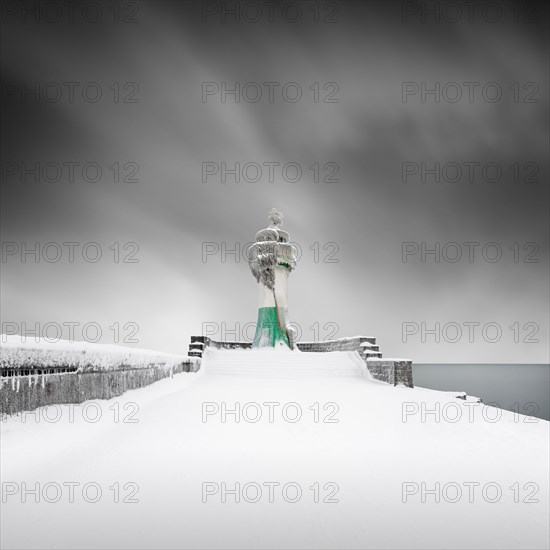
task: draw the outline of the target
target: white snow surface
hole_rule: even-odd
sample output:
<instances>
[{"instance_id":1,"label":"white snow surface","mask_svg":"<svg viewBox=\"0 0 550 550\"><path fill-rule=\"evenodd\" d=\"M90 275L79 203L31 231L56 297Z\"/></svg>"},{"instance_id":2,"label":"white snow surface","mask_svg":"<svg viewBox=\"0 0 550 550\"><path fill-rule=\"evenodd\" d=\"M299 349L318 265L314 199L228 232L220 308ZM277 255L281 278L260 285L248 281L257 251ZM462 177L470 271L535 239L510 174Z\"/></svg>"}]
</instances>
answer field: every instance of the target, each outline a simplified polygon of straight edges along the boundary
<instances>
[{"instance_id":1,"label":"white snow surface","mask_svg":"<svg viewBox=\"0 0 550 550\"><path fill-rule=\"evenodd\" d=\"M9 335L1 334L0 339L0 368L31 368L73 366L83 369L109 370L122 366L131 366L137 368L144 368L153 364L168 367L172 367L185 361L195 362L196 359L181 355L177 355L145 349L115 345L92 343L84 341L52 340L46 338L24 337L20 335Z\"/></svg>"},{"instance_id":2,"label":"white snow surface","mask_svg":"<svg viewBox=\"0 0 550 550\"><path fill-rule=\"evenodd\" d=\"M9 419L1 425L1 473L3 483L12 483L2 497L1 548L549 548L548 455L549 422L527 422L526 417L488 408L494 414L500 411L499 421L486 421L481 413L481 404L467 403L448 392L382 384L363 372L353 353L284 353L282 351L207 350L199 373L183 373L108 401L56 407L58 421L48 422L44 416L55 418L53 407ZM424 483L433 490L435 482L462 486L463 494L459 501L437 503L431 495L422 502L420 493L402 500L403 483ZM58 502L47 502L40 494L38 503L31 494L24 503L20 494L7 494L24 484L43 491L46 484L77 483L73 502L69 502L68 489ZM403 419L403 408L448 406L448 418L463 411L459 421L436 421L428 416L423 423L420 414ZM225 484L228 490L241 483L240 502L231 493L223 503L220 493L203 498L203 483ZM203 418L203 407L235 409L237 402L247 419L255 419L258 408L263 413L257 422L228 414L224 423L218 412ZM495 482L503 490L499 502L487 502L480 496L484 485ZM288 502L282 496L282 486L291 482L300 485L302 496L296 503ZM103 492L97 503L86 502L82 495L82 486L96 482ZM250 485L245 501L241 489L246 483L258 484L263 491L258 503L254 485ZM535 503L524 503L533 488L523 489L529 482L538 486ZM466 483L480 483L470 503ZM137 503L123 502L138 486ZM120 502L114 502L114 483L120 483ZM315 502L312 486L319 482L320 502ZM271 423L265 403L276 403ZM520 503L509 488L518 482ZM267 482L273 484L273 502L270 502ZM291 423L299 406L303 417ZM49 499L56 497L55 485L50 485ZM338 485L332 498L339 502L324 502ZM86 421L86 412L99 421ZM119 422L114 421L114 411L120 412ZM449 490L448 497L454 498L456 491ZM476 413L470 422L470 408ZM125 417L138 422L122 422Z\"/></svg>"}]
</instances>

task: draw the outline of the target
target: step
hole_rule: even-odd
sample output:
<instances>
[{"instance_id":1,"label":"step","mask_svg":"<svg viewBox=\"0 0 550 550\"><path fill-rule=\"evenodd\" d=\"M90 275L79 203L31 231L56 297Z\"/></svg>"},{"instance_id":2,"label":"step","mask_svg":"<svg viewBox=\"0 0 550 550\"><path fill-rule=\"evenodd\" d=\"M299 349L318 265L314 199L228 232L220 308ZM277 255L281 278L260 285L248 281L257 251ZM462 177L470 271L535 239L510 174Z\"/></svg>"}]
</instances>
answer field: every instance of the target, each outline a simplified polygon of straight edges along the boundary
<instances>
[{"instance_id":1,"label":"step","mask_svg":"<svg viewBox=\"0 0 550 550\"><path fill-rule=\"evenodd\" d=\"M205 374L274 377L359 377L364 377L367 372L366 365L357 352L307 352L275 350L223 350L207 348L203 355L201 369Z\"/></svg>"},{"instance_id":2,"label":"step","mask_svg":"<svg viewBox=\"0 0 550 550\"><path fill-rule=\"evenodd\" d=\"M371 344L366 345L362 344L361 347L362 350L372 351L376 351L376 352L380 351L379 345L375 345Z\"/></svg>"}]
</instances>

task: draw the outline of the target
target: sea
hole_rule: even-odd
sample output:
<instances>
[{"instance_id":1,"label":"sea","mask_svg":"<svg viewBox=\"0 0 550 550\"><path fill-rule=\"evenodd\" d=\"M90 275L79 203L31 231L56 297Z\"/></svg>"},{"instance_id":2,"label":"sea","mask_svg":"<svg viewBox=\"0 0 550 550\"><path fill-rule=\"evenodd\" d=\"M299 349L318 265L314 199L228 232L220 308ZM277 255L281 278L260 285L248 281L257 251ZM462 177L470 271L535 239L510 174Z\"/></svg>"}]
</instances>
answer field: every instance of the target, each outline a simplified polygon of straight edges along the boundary
<instances>
[{"instance_id":1,"label":"sea","mask_svg":"<svg viewBox=\"0 0 550 550\"><path fill-rule=\"evenodd\" d=\"M463 391L469 395L481 398L484 404L495 406L524 415L546 420L550 420L550 365L546 364L413 364L413 385L432 389L450 391Z\"/></svg>"}]
</instances>

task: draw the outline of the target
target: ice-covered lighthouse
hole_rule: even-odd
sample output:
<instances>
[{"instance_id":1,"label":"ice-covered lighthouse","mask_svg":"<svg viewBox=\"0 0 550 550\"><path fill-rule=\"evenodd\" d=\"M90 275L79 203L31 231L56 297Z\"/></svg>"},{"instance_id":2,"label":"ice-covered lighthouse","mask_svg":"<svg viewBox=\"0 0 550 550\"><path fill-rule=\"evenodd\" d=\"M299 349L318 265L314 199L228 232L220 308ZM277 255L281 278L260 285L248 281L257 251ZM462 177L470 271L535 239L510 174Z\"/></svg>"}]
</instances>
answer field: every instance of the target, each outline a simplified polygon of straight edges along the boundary
<instances>
[{"instance_id":1,"label":"ice-covered lighthouse","mask_svg":"<svg viewBox=\"0 0 550 550\"><path fill-rule=\"evenodd\" d=\"M252 347L282 347L295 349L296 331L289 323L287 309L287 289L289 273L296 267L297 250L289 241L289 234L280 228L284 219L282 213L273 208L269 213L270 226L261 230L256 234L255 243L249 247L248 252L249 265L252 273L258 282L260 291L258 317L256 331Z\"/></svg>"}]
</instances>

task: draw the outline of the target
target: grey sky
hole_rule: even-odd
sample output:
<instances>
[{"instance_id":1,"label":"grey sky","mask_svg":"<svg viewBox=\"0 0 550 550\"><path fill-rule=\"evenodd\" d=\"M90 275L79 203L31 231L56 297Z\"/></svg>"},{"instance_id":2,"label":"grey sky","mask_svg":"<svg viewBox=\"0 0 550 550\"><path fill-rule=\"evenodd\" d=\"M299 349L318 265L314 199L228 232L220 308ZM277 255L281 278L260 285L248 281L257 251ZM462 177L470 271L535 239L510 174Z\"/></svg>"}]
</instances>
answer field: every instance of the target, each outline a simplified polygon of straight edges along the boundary
<instances>
[{"instance_id":1,"label":"grey sky","mask_svg":"<svg viewBox=\"0 0 550 550\"><path fill-rule=\"evenodd\" d=\"M18 243L98 242L104 256L97 263L64 257L57 263L22 261L20 253L8 257L2 266L2 322L100 324L105 342L113 342L112 323L136 323L138 346L185 353L190 334L200 334L204 323L226 323L228 329L256 320L257 286L244 260L216 253L203 260L204 243L215 243L210 250L245 246L267 222L267 212L274 206L285 213L285 228L304 253L290 280L289 317L301 327L303 340L327 337L337 325L337 336L376 335L385 356L405 356L419 362L548 362L548 79L547 8L541 5L533 23L515 22L509 5L498 22L421 23L417 17L403 21L403 3L341 3L336 23L313 23L309 11L297 22L222 23L215 15L202 22L201 3L141 2L136 24L114 24L105 17L99 22L2 24L3 82L78 82L76 101L22 102L20 95L3 98L2 163L95 162L103 168L103 177L96 183L84 181L79 168L72 184L65 171L59 183L20 181L19 174L2 178L2 241ZM274 101L221 100L220 93L202 97L203 82L248 85L248 95L276 81ZM465 170L459 182L422 180L419 173L402 180L403 163L455 163ZM222 180L219 172L202 181L204 162L264 166L259 182ZM438 101L415 94L402 98L402 84L448 87ZM78 94L86 82L98 82L104 96L96 103L85 101ZM286 181L279 167L296 162L304 174L298 182ZM439 264L419 253L423 242L431 249L437 241L445 252ZM293 104L279 93L291 82L299 84L304 97ZM137 242L139 263L113 262L117 241L125 258ZM126 177L136 162L138 182L113 182L115 161ZM422 343L421 327L432 328L449 324L438 345L429 334ZM484 85L497 82L503 97L494 103L483 98ZM311 166L318 162L321 180L337 165L336 183L314 182ZM113 101L114 83L137 83L139 91L120 88L119 102ZM402 261L403 242L418 243L419 252ZM502 169L501 181L491 182L493 172L480 172L490 162ZM468 100L466 82L477 82L473 103ZM264 163L279 163L271 183ZM471 183L464 163L479 163ZM403 325L420 331L403 340ZM456 250L452 242L461 244L462 259L453 263ZM501 340L491 343L495 325L502 330ZM464 242L475 242L471 263ZM488 259L500 248L503 257L492 264ZM457 324L463 333L456 343L452 341ZM464 98L452 103L457 87L456 82Z\"/></svg>"}]
</instances>

